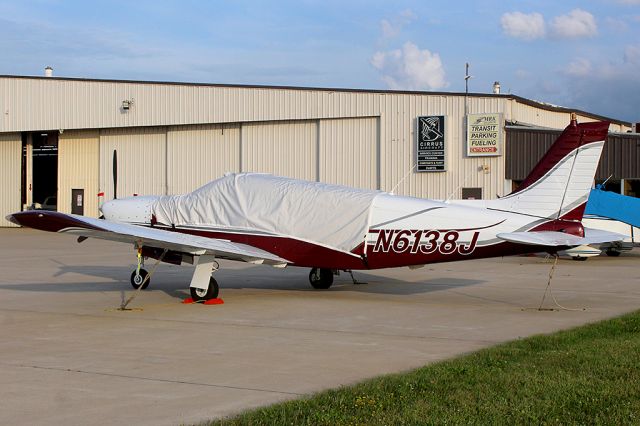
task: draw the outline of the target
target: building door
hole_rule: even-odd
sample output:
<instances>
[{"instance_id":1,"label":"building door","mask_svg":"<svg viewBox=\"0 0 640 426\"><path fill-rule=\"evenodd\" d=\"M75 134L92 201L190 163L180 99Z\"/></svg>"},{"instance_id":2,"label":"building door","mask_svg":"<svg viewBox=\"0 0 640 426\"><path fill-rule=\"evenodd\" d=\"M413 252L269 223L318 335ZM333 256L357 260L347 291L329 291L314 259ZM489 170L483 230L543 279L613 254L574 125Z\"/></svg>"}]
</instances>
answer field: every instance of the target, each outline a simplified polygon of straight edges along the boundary
<instances>
[{"instance_id":1,"label":"building door","mask_svg":"<svg viewBox=\"0 0 640 426\"><path fill-rule=\"evenodd\" d=\"M71 201L72 199L71 212L73 214L80 215L84 215L84 189L71 189Z\"/></svg>"},{"instance_id":2,"label":"building door","mask_svg":"<svg viewBox=\"0 0 640 426\"><path fill-rule=\"evenodd\" d=\"M5 219L5 216L21 210L21 203L20 199L21 193L20 164L21 165L21 133L11 133L9 134L0 134L0 227L11 226L18 226Z\"/></svg>"},{"instance_id":3,"label":"building door","mask_svg":"<svg viewBox=\"0 0 640 426\"><path fill-rule=\"evenodd\" d=\"M22 199L27 208L31 208L57 211L58 154L58 131L55 132L36 132L23 134L22 184Z\"/></svg>"}]
</instances>

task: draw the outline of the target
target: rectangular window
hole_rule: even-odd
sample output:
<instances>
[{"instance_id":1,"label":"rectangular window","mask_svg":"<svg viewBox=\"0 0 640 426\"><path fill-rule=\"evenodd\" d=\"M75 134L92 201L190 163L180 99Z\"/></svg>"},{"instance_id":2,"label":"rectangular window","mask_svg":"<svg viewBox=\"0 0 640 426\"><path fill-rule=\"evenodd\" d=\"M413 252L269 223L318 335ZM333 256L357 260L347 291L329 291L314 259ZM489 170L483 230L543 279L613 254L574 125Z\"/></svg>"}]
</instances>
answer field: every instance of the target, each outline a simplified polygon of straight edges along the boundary
<instances>
[{"instance_id":1,"label":"rectangular window","mask_svg":"<svg viewBox=\"0 0 640 426\"><path fill-rule=\"evenodd\" d=\"M478 199L482 199L482 188L462 188L462 199L467 199L471 200Z\"/></svg>"}]
</instances>

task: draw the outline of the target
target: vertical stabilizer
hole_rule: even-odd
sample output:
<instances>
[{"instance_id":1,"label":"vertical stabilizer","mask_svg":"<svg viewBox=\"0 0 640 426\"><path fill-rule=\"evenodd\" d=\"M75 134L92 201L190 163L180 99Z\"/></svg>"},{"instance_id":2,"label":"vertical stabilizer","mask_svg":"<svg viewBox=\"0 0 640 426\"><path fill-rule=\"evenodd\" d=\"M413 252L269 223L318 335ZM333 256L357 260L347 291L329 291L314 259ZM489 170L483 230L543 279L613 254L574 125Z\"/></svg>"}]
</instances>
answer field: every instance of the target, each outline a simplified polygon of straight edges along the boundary
<instances>
[{"instance_id":1,"label":"vertical stabilizer","mask_svg":"<svg viewBox=\"0 0 640 426\"><path fill-rule=\"evenodd\" d=\"M581 220L608 132L609 122L578 123L573 118L571 122L538 163L516 191L500 199L487 202L487 207L502 210L544 218L552 219Z\"/></svg>"}]
</instances>

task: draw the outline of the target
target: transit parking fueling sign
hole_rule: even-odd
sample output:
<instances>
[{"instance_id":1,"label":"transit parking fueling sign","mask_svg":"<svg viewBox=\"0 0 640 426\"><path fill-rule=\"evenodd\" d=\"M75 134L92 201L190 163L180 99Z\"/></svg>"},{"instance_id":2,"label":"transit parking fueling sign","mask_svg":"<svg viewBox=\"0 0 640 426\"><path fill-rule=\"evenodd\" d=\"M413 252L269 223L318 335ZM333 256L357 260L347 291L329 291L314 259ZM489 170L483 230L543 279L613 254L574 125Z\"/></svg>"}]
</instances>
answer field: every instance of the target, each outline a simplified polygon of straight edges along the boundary
<instances>
[{"instance_id":1,"label":"transit parking fueling sign","mask_svg":"<svg viewBox=\"0 0 640 426\"><path fill-rule=\"evenodd\" d=\"M417 120L416 152L417 160L416 172L424 172L445 171L445 116L419 116Z\"/></svg>"},{"instance_id":2,"label":"transit parking fueling sign","mask_svg":"<svg viewBox=\"0 0 640 426\"><path fill-rule=\"evenodd\" d=\"M469 114L467 117L467 156L498 156L502 155L502 131L503 125L502 114L496 113L487 113L483 114Z\"/></svg>"}]
</instances>

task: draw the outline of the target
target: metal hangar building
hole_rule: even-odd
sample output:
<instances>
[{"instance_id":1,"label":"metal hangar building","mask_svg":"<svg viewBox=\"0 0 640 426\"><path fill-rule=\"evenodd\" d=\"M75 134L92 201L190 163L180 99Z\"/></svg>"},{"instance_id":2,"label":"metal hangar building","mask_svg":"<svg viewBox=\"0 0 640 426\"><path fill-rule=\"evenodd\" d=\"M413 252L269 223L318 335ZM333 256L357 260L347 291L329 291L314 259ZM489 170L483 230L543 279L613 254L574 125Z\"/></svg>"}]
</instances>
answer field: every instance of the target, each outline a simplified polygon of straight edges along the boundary
<instances>
[{"instance_id":1,"label":"metal hangar building","mask_svg":"<svg viewBox=\"0 0 640 426\"><path fill-rule=\"evenodd\" d=\"M524 176L568 122L572 110L530 100L510 94L419 92L102 80L48 77L0 76L0 226L13 226L4 218L7 214L34 206L98 217L99 193L107 200L113 198L113 151L117 151L117 196L185 193L229 172L263 172L303 179L388 191L399 194L438 199L473 198L493 198L507 194ZM577 110L578 121L611 120L609 143L597 177L622 188L622 192L640 195L634 179L639 179L637 146L640 139L630 123Z\"/></svg>"}]
</instances>

